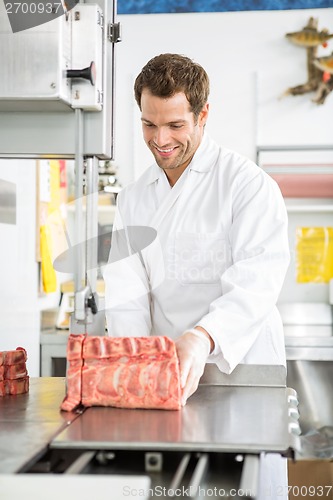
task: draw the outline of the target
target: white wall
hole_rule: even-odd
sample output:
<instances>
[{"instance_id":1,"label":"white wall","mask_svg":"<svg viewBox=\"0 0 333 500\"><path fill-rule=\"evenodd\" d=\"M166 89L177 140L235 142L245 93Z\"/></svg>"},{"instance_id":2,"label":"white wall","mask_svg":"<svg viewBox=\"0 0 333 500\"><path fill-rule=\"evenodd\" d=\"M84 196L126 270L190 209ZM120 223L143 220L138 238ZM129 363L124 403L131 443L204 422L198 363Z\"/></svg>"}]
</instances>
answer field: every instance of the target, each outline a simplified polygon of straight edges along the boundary
<instances>
[{"instance_id":1,"label":"white wall","mask_svg":"<svg viewBox=\"0 0 333 500\"><path fill-rule=\"evenodd\" d=\"M312 94L278 100L279 96L289 87L306 82L306 50L290 43L285 37L285 33L302 30L312 15L319 19L318 29L328 28L332 33L333 27L333 8L304 10L247 12L131 15L117 16L122 25L123 41L117 45L116 102L116 162L118 166L120 181L125 185L136 178L151 162L151 155L142 141L139 115L133 95L134 79L144 65L151 57L164 52L175 52L185 54L200 63L207 71L211 79L210 114L207 130L218 142L254 159L257 144L307 144L311 142L317 144L333 144L333 93L328 97L324 106L318 106L311 102ZM320 54L331 54L333 47L332 40L326 49L320 48Z\"/></svg>"},{"instance_id":2,"label":"white wall","mask_svg":"<svg viewBox=\"0 0 333 500\"><path fill-rule=\"evenodd\" d=\"M0 160L0 178L16 184L16 224L0 224L0 351L13 350L20 346L26 348L28 355L27 367L30 376L39 376L40 354L39 342L40 338L40 310L55 307L59 304L59 291L54 293L39 295L39 285L38 264L36 260L36 161L8 159L9 160Z\"/></svg>"},{"instance_id":3,"label":"white wall","mask_svg":"<svg viewBox=\"0 0 333 500\"><path fill-rule=\"evenodd\" d=\"M36 162L31 160L0 160L0 178L15 183L17 204L16 221L15 225L0 224L0 271L1 275L0 294L0 312L1 316L0 329L0 351L12 350L19 346L24 347L28 353L28 372L33 376L37 376L39 371L39 312L37 308L38 276L37 264L35 258L36 224Z\"/></svg>"}]
</instances>

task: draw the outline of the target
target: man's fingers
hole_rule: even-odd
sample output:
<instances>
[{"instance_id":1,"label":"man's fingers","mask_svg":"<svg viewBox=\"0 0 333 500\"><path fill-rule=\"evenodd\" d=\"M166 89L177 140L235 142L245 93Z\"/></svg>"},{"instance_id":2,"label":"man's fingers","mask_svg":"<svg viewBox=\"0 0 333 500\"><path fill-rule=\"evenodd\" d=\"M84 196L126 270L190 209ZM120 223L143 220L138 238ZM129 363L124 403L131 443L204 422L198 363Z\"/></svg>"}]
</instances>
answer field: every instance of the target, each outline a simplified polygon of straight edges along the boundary
<instances>
[{"instance_id":1,"label":"man's fingers","mask_svg":"<svg viewBox=\"0 0 333 500\"><path fill-rule=\"evenodd\" d=\"M180 380L181 388L184 389L186 385L188 379L191 366L190 360L186 359L185 360L181 358L179 359L180 367Z\"/></svg>"},{"instance_id":2,"label":"man's fingers","mask_svg":"<svg viewBox=\"0 0 333 500\"><path fill-rule=\"evenodd\" d=\"M180 374L180 385L183 390L185 386L188 378L191 367L192 361L191 357L184 355L181 345L176 343L177 357L178 355Z\"/></svg>"},{"instance_id":3,"label":"man's fingers","mask_svg":"<svg viewBox=\"0 0 333 500\"><path fill-rule=\"evenodd\" d=\"M195 376L195 375L192 370L190 370L186 383L182 392L182 398L181 403L183 407L186 403L187 399L195 392L198 386L199 381L199 377Z\"/></svg>"},{"instance_id":4,"label":"man's fingers","mask_svg":"<svg viewBox=\"0 0 333 500\"><path fill-rule=\"evenodd\" d=\"M210 343L206 337L202 338L202 332L199 336L190 331L184 333L176 342L177 355L179 360L180 376L180 383L182 391L182 405L185 405L188 398L194 393L198 386L199 380L204 370L204 368L209 352Z\"/></svg>"}]
</instances>

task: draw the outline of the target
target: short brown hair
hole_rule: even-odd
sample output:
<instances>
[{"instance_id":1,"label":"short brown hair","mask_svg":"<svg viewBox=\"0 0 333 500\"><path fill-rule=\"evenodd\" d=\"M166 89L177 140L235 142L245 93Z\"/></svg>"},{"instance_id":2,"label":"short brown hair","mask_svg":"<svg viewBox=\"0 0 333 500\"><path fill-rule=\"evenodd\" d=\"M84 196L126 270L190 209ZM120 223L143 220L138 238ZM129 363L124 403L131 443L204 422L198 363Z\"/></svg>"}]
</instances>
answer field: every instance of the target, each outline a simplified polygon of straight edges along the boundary
<instances>
[{"instance_id":1,"label":"short brown hair","mask_svg":"<svg viewBox=\"0 0 333 500\"><path fill-rule=\"evenodd\" d=\"M148 89L154 96L168 98L179 92L184 92L193 112L197 118L207 101L209 93L209 79L205 70L198 64L194 62L189 58L183 55L166 53L157 56L151 59L142 69L135 81L134 89L136 102L141 110L141 97L143 89Z\"/></svg>"}]
</instances>

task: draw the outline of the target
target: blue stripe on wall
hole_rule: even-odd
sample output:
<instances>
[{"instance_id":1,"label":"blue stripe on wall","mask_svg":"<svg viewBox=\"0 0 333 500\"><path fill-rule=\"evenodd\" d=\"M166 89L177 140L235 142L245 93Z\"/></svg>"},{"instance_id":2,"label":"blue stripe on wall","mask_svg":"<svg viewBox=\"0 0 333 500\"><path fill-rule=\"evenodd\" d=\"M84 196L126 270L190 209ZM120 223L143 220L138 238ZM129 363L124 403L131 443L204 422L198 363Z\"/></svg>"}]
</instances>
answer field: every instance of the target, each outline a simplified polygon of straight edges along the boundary
<instances>
[{"instance_id":1,"label":"blue stripe on wall","mask_svg":"<svg viewBox=\"0 0 333 500\"><path fill-rule=\"evenodd\" d=\"M305 9L324 8L333 7L333 0L118 0L117 5L118 14L139 14L162 13L206 12L246 11L265 10L278 10Z\"/></svg>"}]
</instances>

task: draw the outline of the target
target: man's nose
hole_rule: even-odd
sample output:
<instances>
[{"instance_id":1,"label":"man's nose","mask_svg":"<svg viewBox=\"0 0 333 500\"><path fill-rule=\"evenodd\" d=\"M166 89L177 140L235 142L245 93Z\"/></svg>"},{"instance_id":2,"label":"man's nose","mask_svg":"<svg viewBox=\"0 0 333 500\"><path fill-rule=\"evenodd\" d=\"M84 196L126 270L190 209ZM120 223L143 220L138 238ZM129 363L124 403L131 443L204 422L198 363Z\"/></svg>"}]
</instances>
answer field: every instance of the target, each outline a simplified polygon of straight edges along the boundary
<instances>
[{"instance_id":1,"label":"man's nose","mask_svg":"<svg viewBox=\"0 0 333 500\"><path fill-rule=\"evenodd\" d=\"M170 132L167 127L159 127L161 128L156 128L155 135L155 142L157 146L161 147L169 144L170 140Z\"/></svg>"}]
</instances>

